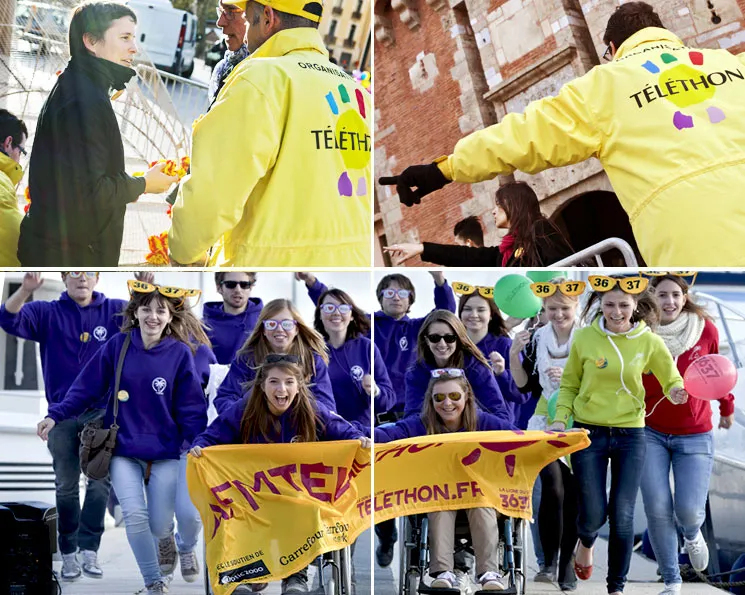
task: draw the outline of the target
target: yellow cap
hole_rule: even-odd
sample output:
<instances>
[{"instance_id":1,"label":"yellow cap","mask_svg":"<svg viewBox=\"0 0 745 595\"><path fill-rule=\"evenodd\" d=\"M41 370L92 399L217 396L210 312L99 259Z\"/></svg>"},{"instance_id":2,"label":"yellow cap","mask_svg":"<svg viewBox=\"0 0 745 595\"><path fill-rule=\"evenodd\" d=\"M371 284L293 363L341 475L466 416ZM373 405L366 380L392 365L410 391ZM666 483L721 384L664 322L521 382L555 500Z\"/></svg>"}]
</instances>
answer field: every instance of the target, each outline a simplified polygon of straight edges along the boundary
<instances>
[{"instance_id":1,"label":"yellow cap","mask_svg":"<svg viewBox=\"0 0 745 595\"><path fill-rule=\"evenodd\" d=\"M268 6L278 11L294 15L300 16L315 22L320 22L323 8L321 1L307 0L254 0L263 5ZM225 5L233 5L242 9L245 9L248 0L222 0Z\"/></svg>"}]
</instances>

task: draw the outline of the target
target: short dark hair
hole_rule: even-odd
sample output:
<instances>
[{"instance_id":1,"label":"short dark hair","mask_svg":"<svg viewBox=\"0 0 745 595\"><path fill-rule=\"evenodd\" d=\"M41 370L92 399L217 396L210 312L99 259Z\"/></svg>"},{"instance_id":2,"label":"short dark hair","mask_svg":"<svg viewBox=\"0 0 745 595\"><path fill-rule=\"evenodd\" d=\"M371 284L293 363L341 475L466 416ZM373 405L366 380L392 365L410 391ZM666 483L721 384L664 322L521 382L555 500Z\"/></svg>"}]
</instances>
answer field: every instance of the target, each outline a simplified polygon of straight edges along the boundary
<instances>
[{"instance_id":1,"label":"short dark hair","mask_svg":"<svg viewBox=\"0 0 745 595\"><path fill-rule=\"evenodd\" d=\"M241 271L235 271L229 270L227 271L221 271L215 273L215 284L219 287L225 279L226 275L229 273L244 273L248 275L249 279L252 283L256 283L257 272Z\"/></svg>"},{"instance_id":2,"label":"short dark hair","mask_svg":"<svg viewBox=\"0 0 745 595\"><path fill-rule=\"evenodd\" d=\"M484 247L484 235L481 223L477 216L470 216L460 221L455 225L453 233L456 237L460 237L464 240L471 240L476 247Z\"/></svg>"},{"instance_id":3,"label":"short dark hair","mask_svg":"<svg viewBox=\"0 0 745 595\"><path fill-rule=\"evenodd\" d=\"M620 5L610 16L602 41L608 46L612 42L617 50L627 39L637 32L648 27L655 27L664 28L660 18L651 5L641 1L634 1Z\"/></svg>"},{"instance_id":4,"label":"short dark hair","mask_svg":"<svg viewBox=\"0 0 745 595\"><path fill-rule=\"evenodd\" d=\"M15 146L19 146L23 140L24 135L28 139L28 130L26 124L20 119L6 109L0 109L0 142L4 141L9 136L11 136Z\"/></svg>"},{"instance_id":5,"label":"short dark hair","mask_svg":"<svg viewBox=\"0 0 745 595\"><path fill-rule=\"evenodd\" d=\"M319 28L320 23L301 16L287 13L272 8L280 20L281 25L280 30L282 30L307 27L317 29ZM259 13L256 13L250 24L258 26L260 18ZM260 5L263 11L264 5L258 2L253 2L255 4ZM252 3L252 2L247 2L246 9Z\"/></svg>"},{"instance_id":6,"label":"short dark hair","mask_svg":"<svg viewBox=\"0 0 745 595\"><path fill-rule=\"evenodd\" d=\"M83 41L83 35L88 34L95 40L101 40L111 26L112 22L124 17L129 17L137 24L137 18L135 12L130 8L117 2L105 1L97 1L78 5L73 11L69 29L69 47L71 57L83 56L89 53Z\"/></svg>"}]
</instances>

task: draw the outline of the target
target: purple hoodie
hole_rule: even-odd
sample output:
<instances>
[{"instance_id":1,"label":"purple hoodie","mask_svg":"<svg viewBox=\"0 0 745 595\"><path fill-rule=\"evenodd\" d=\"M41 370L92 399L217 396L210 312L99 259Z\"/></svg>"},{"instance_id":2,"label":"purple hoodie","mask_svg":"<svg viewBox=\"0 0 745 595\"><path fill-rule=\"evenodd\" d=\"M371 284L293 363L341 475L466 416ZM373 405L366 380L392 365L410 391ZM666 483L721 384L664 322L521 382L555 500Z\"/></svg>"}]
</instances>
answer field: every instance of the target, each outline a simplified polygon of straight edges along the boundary
<instances>
[{"instance_id":1,"label":"purple hoodie","mask_svg":"<svg viewBox=\"0 0 745 595\"><path fill-rule=\"evenodd\" d=\"M416 351L417 337L425 318L411 318L405 316L397 320L389 316L382 311L377 311L375 315L374 324L374 339L386 366L391 383L398 391L395 404L387 410L392 411L402 411L404 407L404 396L401 388L405 386L405 379L407 370L416 360ZM434 293L435 309L444 309L456 313L456 303L452 290L446 281L442 286L435 285Z\"/></svg>"},{"instance_id":2,"label":"purple hoodie","mask_svg":"<svg viewBox=\"0 0 745 595\"><path fill-rule=\"evenodd\" d=\"M477 402L480 408L497 416L512 424L511 413L506 406L501 392L491 368L470 355L466 353L464 366L466 377L472 388ZM431 371L436 368L423 361L419 361L406 373L405 416L413 415L417 416L421 413L425 396L431 377Z\"/></svg>"},{"instance_id":3,"label":"purple hoodie","mask_svg":"<svg viewBox=\"0 0 745 595\"><path fill-rule=\"evenodd\" d=\"M172 337L167 336L151 349L145 350L139 328L131 330L132 340L125 357L119 391L127 391L129 399L119 402L118 424L119 428L114 455L150 461L179 458L183 441L191 442L205 428L207 421L207 403L199 383L190 348ZM119 332L85 366L61 402L50 405L48 416L57 422L76 417L89 408L106 408L103 427L107 427L113 422L113 402L111 397L114 387L117 361L126 335Z\"/></svg>"},{"instance_id":4,"label":"purple hoodie","mask_svg":"<svg viewBox=\"0 0 745 595\"><path fill-rule=\"evenodd\" d=\"M385 443L406 438L428 435L425 426L420 416L410 416L391 424L385 424L374 429L374 439L376 443ZM504 430L512 430L516 429L512 424L499 417L483 411L477 410L477 431ZM459 430L460 433L465 430Z\"/></svg>"},{"instance_id":5,"label":"purple hoodie","mask_svg":"<svg viewBox=\"0 0 745 595\"><path fill-rule=\"evenodd\" d=\"M237 352L249 337L255 326L263 306L262 299L250 297L246 309L243 313L234 315L224 312L224 302L208 302L204 304L202 318L208 328L206 332L212 344L212 348L219 364L229 365Z\"/></svg>"},{"instance_id":6,"label":"purple hoodie","mask_svg":"<svg viewBox=\"0 0 745 595\"><path fill-rule=\"evenodd\" d=\"M479 349L486 358L489 359L489 354L495 351L499 353L505 360L505 370L502 374L495 376L503 397L510 412L511 418L516 423L520 418L522 406L530 400L531 395L521 392L515 383L509 368L509 351L513 341L508 337L488 333L477 345Z\"/></svg>"},{"instance_id":7,"label":"purple hoodie","mask_svg":"<svg viewBox=\"0 0 745 595\"><path fill-rule=\"evenodd\" d=\"M256 376L256 365L252 354L235 356L231 363L229 372L220 386L213 403L219 415L232 403L240 399L246 392L243 386L253 380ZM318 354L314 353L315 375L310 379L311 390L318 402L331 411L336 411L336 406L327 366Z\"/></svg>"},{"instance_id":8,"label":"purple hoodie","mask_svg":"<svg viewBox=\"0 0 745 595\"><path fill-rule=\"evenodd\" d=\"M244 395L237 401L230 403L219 416L211 423L207 429L194 440L193 446L205 447L223 444L244 444L241 434L241 423L248 400L248 395ZM358 439L364 436L358 429L338 415L327 410L322 406L318 406L316 412L318 441L325 441ZM279 431L270 436L268 441L262 434L251 438L249 443L261 444L266 443L292 443L297 433L297 427L293 419L293 407L277 418L279 422Z\"/></svg>"},{"instance_id":9,"label":"purple hoodie","mask_svg":"<svg viewBox=\"0 0 745 595\"><path fill-rule=\"evenodd\" d=\"M123 318L116 315L125 309L127 302L119 299L110 299L101 293L93 292L91 304L82 308L63 291L59 299L51 301L34 301L25 304L17 314L9 313L4 304L0 309L0 327L9 334L39 343L46 396L48 403L60 402L84 366L110 338L118 334Z\"/></svg>"}]
</instances>

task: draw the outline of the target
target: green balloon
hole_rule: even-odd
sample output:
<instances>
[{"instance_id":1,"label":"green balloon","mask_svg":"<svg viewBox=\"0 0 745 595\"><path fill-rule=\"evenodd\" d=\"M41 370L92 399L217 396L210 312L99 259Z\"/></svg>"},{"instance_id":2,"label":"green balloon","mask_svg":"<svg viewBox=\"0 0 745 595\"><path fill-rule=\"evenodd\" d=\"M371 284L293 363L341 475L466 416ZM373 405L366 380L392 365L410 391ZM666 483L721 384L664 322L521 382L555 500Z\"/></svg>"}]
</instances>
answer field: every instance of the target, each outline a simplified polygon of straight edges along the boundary
<instances>
[{"instance_id":1,"label":"green balloon","mask_svg":"<svg viewBox=\"0 0 745 595\"><path fill-rule=\"evenodd\" d=\"M509 274L499 279L495 285L493 298L495 303L502 312L508 316L523 319L530 318L536 315L540 310L542 306L542 301L534 294L530 288L531 281L527 277L516 274Z\"/></svg>"},{"instance_id":2,"label":"green balloon","mask_svg":"<svg viewBox=\"0 0 745 595\"><path fill-rule=\"evenodd\" d=\"M534 282L546 282L558 277L567 278L567 271L559 271L541 270L539 271L531 271L527 272L526 276Z\"/></svg>"},{"instance_id":3,"label":"green balloon","mask_svg":"<svg viewBox=\"0 0 745 595\"><path fill-rule=\"evenodd\" d=\"M548 408L548 420L550 424L554 422L557 411L557 407L559 392L557 389L547 400ZM570 429L573 425L573 418L574 417L570 416L567 423L566 429Z\"/></svg>"}]
</instances>

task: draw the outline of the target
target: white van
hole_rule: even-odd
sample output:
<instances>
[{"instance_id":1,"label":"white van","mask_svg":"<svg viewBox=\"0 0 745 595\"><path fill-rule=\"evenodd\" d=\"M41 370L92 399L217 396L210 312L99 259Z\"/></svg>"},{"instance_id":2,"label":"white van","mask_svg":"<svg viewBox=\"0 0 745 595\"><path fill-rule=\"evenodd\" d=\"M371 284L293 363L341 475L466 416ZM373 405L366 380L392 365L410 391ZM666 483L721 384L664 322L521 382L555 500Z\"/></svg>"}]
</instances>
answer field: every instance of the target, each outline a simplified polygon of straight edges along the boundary
<instances>
[{"instance_id":1,"label":"white van","mask_svg":"<svg viewBox=\"0 0 745 595\"><path fill-rule=\"evenodd\" d=\"M195 15L173 7L169 0L128 0L125 4L131 8L137 16L137 45L141 52L146 53L157 68L188 78L193 73L197 36L197 19Z\"/></svg>"}]
</instances>

